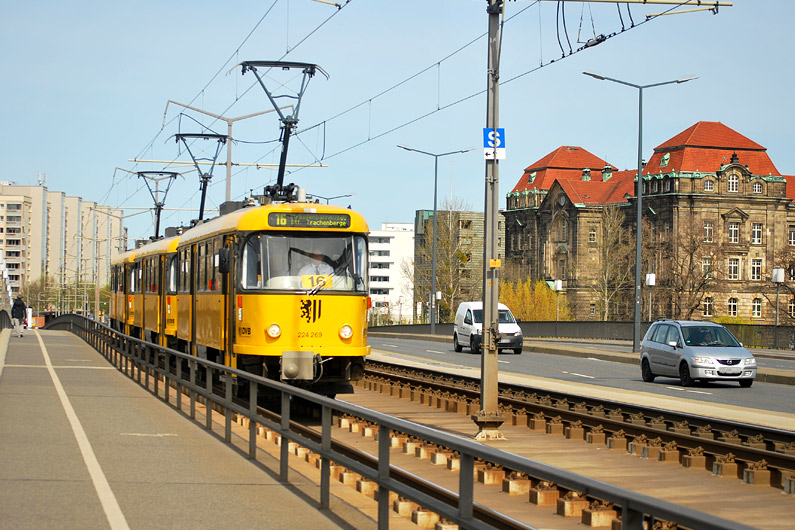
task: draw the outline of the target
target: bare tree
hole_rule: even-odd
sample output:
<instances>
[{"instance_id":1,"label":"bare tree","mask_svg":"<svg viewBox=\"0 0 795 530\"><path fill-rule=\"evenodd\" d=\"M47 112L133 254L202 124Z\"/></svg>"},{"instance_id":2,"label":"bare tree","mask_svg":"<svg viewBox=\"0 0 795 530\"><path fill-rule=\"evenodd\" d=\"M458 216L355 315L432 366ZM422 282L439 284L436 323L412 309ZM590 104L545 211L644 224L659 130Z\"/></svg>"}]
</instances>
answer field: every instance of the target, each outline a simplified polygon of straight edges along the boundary
<instances>
[{"instance_id":1,"label":"bare tree","mask_svg":"<svg viewBox=\"0 0 795 530\"><path fill-rule=\"evenodd\" d=\"M626 217L622 210L614 206L608 206L603 210L601 222L601 238L599 248L599 261L591 289L595 295L596 304L601 320L606 321L610 319L610 310L633 284L634 273L633 246L629 241L629 234L624 224Z\"/></svg>"},{"instance_id":2,"label":"bare tree","mask_svg":"<svg viewBox=\"0 0 795 530\"><path fill-rule=\"evenodd\" d=\"M718 264L722 263L724 253L722 244L705 241L703 225L698 222L698 216L692 216L680 223L679 232L668 231L658 239L660 261L657 274L660 294L661 298L670 309L670 318L691 319L695 310L700 307L706 293L715 290L723 273Z\"/></svg>"},{"instance_id":3,"label":"bare tree","mask_svg":"<svg viewBox=\"0 0 795 530\"><path fill-rule=\"evenodd\" d=\"M451 321L457 306L461 301L475 299L478 295L479 277L478 272L471 264L472 253L477 251L471 234L462 233L462 223L469 209L460 199L443 200L442 207L437 210L437 233L436 242L437 252L436 275L436 289L443 294L439 304L439 321ZM421 301L426 305L430 298L433 241L432 216L424 221L423 233L416 243L413 267L406 264L402 266L404 278L411 279L414 286L415 302Z\"/></svg>"}]
</instances>

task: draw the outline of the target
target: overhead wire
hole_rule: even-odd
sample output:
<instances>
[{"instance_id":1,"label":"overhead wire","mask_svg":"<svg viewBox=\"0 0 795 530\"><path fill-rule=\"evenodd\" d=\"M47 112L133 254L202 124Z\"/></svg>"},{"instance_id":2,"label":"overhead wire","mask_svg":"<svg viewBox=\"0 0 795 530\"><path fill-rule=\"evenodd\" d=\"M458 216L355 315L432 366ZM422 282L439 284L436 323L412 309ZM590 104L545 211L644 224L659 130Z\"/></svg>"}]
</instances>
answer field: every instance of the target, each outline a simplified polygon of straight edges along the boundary
<instances>
[{"instance_id":1,"label":"overhead wire","mask_svg":"<svg viewBox=\"0 0 795 530\"><path fill-rule=\"evenodd\" d=\"M461 104L486 92L485 88L444 105L437 101L437 108L417 116L377 134L369 134L367 139L350 145L330 154L326 154L326 130L329 123L397 89L433 68L438 68L441 63L453 57L484 37L487 33L482 33L454 51L425 68L369 98L313 125L296 132L295 136L310 153L312 152L299 136L317 128L321 128L322 153L319 157L314 155L317 162L335 157L422 120L432 115ZM574 50L568 37L564 9L558 1L556 28L559 45L563 58L567 57L560 38L560 16L563 15L564 32L568 41L569 49L569 56L581 52L588 46L584 45ZM236 57L242 47L264 20L279 0L274 0L274 2L249 33L232 55L208 82L202 90L206 89L226 66L232 58ZM537 71L558 61L554 59L544 62L541 54L539 65L505 80L500 81L500 86L505 85ZM652 19L645 20L635 25L628 3L627 9L631 22L630 28L626 28L619 5L618 10L622 30L606 35L605 40L624 33L629 30L641 26ZM284 54L282 58L297 48L340 12L341 7L316 27ZM541 23L541 3L537 0L502 22L509 21L519 16L535 4L539 4L539 27ZM236 95L235 99L224 112L230 108L251 90L255 83L251 84L242 94ZM141 152L147 151L162 132L162 128L155 137ZM240 143L257 144L275 143L276 141L255 142L235 140ZM689 2L686 0L668 9L664 14L674 10ZM257 162L272 154L272 151L262 155ZM242 168L234 174L238 175L248 168ZM201 90L191 101L195 101L202 93ZM343 7L347 6L352 0L347 0ZM299 171L304 168L298 168L294 171ZM174 117L169 123L173 123Z\"/></svg>"},{"instance_id":2,"label":"overhead wire","mask_svg":"<svg viewBox=\"0 0 795 530\"><path fill-rule=\"evenodd\" d=\"M325 156L320 160L327 160L361 146L419 121L437 113L458 105L485 93L486 89L483 89L413 118L375 135ZM481 39L487 34L483 33L440 61L436 62L413 75L370 98L352 107L314 125L297 132L296 137L312 129L323 125L324 127L331 121L389 92L435 67L437 63L441 62ZM562 60L560 59L552 59L535 67L518 74L510 78L500 81L499 85L503 86ZM638 28L654 19L648 19L635 24L628 28L622 27L622 30L605 35L605 40L621 35L632 29ZM562 58L566 58L583 51L590 47L587 42L572 52L568 56L564 54ZM670 12L688 3L689 0L683 0L682 2L669 8L663 14ZM506 22L519 16L534 4L531 4L507 19Z\"/></svg>"}]
</instances>

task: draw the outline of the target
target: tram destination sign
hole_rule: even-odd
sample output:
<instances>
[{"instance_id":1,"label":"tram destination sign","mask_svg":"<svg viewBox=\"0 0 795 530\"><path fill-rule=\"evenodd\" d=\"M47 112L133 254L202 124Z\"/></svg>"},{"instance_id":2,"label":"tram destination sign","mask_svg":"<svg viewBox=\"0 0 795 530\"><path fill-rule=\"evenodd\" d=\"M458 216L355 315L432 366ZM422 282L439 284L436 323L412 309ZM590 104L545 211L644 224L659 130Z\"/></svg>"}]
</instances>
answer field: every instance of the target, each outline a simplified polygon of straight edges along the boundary
<instances>
[{"instance_id":1,"label":"tram destination sign","mask_svg":"<svg viewBox=\"0 0 795 530\"><path fill-rule=\"evenodd\" d=\"M270 227L287 228L349 228L351 224L350 214L320 213L292 212L271 212L268 216L268 223Z\"/></svg>"}]
</instances>

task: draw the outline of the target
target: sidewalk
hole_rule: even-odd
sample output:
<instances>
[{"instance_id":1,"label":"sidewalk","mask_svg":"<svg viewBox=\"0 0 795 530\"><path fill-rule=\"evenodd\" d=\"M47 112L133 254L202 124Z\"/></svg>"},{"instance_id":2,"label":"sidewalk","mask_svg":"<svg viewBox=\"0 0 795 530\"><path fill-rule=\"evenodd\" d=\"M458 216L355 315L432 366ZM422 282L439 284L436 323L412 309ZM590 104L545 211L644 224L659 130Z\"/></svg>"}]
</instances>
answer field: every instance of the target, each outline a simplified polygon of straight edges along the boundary
<instances>
[{"instance_id":1,"label":"sidewalk","mask_svg":"<svg viewBox=\"0 0 795 530\"><path fill-rule=\"evenodd\" d=\"M23 338L13 337L8 329L0 332L0 485L0 527L17 529L36 528L302 528L323 529L356 528L357 522L317 509L316 499L310 498L293 485L280 484L277 473L247 459L115 370L98 353L70 332L27 330Z\"/></svg>"}]
</instances>

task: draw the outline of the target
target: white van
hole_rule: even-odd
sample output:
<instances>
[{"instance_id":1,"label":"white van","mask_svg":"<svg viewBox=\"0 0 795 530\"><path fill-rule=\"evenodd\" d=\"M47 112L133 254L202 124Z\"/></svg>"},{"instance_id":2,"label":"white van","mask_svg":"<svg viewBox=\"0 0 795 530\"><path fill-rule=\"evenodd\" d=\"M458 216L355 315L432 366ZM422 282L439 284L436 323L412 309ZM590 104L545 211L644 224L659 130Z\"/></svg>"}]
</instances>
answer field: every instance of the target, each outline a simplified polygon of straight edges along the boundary
<instances>
[{"instance_id":1,"label":"white van","mask_svg":"<svg viewBox=\"0 0 795 530\"><path fill-rule=\"evenodd\" d=\"M483 306L482 301L462 302L458 307L455 318L453 342L455 352L461 352L464 346L469 347L472 353L480 353L482 341ZM499 334L498 351L512 349L515 354L522 354L523 338L522 332L513 315L507 306L500 303L498 309Z\"/></svg>"}]
</instances>

